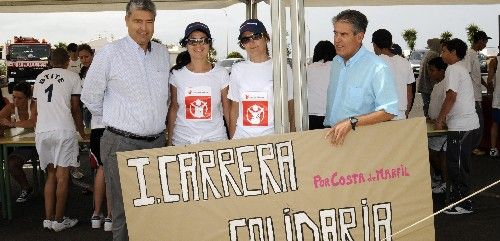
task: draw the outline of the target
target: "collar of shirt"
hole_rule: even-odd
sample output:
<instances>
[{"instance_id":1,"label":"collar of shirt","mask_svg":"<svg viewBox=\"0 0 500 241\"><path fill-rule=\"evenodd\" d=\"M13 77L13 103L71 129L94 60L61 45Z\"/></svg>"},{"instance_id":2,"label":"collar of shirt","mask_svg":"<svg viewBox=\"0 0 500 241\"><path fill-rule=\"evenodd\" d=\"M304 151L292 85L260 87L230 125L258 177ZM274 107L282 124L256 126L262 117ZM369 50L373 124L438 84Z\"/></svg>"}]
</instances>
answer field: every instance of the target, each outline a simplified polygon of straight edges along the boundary
<instances>
[{"instance_id":1,"label":"collar of shirt","mask_svg":"<svg viewBox=\"0 0 500 241\"><path fill-rule=\"evenodd\" d=\"M138 44L129 36L126 37L128 43L135 48L142 52L146 54L147 53L143 51L145 50ZM151 52L152 48L151 45L152 47L151 41L149 41L148 44L147 48L147 52Z\"/></svg>"},{"instance_id":2,"label":"collar of shirt","mask_svg":"<svg viewBox=\"0 0 500 241\"><path fill-rule=\"evenodd\" d=\"M344 66L346 67L350 66L350 65L355 63L362 58L362 56L368 51L362 44L361 46L357 52L344 64L344 58L340 57L336 60L339 62Z\"/></svg>"}]
</instances>

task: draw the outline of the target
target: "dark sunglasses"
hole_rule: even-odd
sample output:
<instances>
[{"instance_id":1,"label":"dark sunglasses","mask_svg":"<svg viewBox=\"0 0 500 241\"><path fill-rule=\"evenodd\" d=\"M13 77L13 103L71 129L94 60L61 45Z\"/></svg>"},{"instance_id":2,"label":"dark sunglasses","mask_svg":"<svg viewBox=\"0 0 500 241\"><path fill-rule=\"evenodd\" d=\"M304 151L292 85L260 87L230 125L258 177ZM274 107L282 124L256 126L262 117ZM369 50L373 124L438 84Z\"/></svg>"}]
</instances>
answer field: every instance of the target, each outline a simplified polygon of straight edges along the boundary
<instances>
[{"instance_id":1,"label":"dark sunglasses","mask_svg":"<svg viewBox=\"0 0 500 241\"><path fill-rule=\"evenodd\" d=\"M246 44L250 42L251 40L255 40L254 41L262 39L264 36L264 34L262 33L256 33L252 34L252 35L240 38L240 43L242 44Z\"/></svg>"},{"instance_id":2,"label":"dark sunglasses","mask_svg":"<svg viewBox=\"0 0 500 241\"><path fill-rule=\"evenodd\" d=\"M195 45L206 44L210 44L212 40L213 39L207 38L188 38L190 39L186 39L186 43L189 45Z\"/></svg>"}]
</instances>

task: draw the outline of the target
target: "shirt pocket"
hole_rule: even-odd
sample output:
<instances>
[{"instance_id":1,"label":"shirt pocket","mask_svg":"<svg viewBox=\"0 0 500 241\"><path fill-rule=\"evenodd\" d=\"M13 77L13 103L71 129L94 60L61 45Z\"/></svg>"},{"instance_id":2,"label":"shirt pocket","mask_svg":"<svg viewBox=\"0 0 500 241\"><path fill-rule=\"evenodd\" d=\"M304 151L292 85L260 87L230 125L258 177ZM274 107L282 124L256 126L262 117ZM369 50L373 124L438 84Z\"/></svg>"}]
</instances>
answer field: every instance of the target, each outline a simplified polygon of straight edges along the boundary
<instances>
[{"instance_id":1,"label":"shirt pocket","mask_svg":"<svg viewBox=\"0 0 500 241\"><path fill-rule=\"evenodd\" d=\"M345 105L347 109L356 111L360 109L362 105L363 101L363 93L362 88L358 87L349 87L347 91L347 93L345 101Z\"/></svg>"}]
</instances>

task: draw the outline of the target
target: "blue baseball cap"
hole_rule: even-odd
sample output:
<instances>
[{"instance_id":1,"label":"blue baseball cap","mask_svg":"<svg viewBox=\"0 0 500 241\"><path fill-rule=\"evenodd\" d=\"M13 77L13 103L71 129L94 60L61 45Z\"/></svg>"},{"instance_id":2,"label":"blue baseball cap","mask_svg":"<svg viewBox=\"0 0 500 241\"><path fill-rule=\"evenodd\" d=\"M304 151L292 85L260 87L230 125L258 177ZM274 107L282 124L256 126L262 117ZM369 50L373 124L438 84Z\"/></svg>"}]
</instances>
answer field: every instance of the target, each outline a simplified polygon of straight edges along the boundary
<instances>
[{"instance_id":1,"label":"blue baseball cap","mask_svg":"<svg viewBox=\"0 0 500 241\"><path fill-rule=\"evenodd\" d=\"M180 46L185 46L185 44L187 40L189 37L189 35L195 31L200 31L206 34L208 38L212 39L211 34L209 28L206 24L199 22L193 22L188 25L185 30L185 34L184 36L179 43L182 45Z\"/></svg>"},{"instance_id":2,"label":"blue baseball cap","mask_svg":"<svg viewBox=\"0 0 500 241\"><path fill-rule=\"evenodd\" d=\"M267 31L263 23L257 19L248 19L240 25L240 34L238 38L239 39L241 39L243 33L247 31L255 33L267 33Z\"/></svg>"}]
</instances>

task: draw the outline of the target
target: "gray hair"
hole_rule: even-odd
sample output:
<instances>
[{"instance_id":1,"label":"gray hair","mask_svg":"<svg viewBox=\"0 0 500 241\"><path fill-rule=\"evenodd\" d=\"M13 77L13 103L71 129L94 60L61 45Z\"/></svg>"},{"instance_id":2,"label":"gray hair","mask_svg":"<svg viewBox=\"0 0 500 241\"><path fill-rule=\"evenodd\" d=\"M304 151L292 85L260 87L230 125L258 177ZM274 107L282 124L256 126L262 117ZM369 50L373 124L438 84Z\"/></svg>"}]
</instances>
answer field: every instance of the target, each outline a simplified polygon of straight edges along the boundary
<instances>
[{"instance_id":1,"label":"gray hair","mask_svg":"<svg viewBox=\"0 0 500 241\"><path fill-rule=\"evenodd\" d=\"M356 10L354 10L348 9L341 12L336 16L332 19L332 21L335 25L336 22L343 22L348 23L353 25L355 35L356 34L360 32L361 32L365 33L368 24L368 20L366 16L362 13Z\"/></svg>"},{"instance_id":2,"label":"gray hair","mask_svg":"<svg viewBox=\"0 0 500 241\"><path fill-rule=\"evenodd\" d=\"M155 18L156 16L156 7L154 3L150 0L130 0L126 7L126 16L130 16L134 10L142 10L147 11L152 13Z\"/></svg>"}]
</instances>

